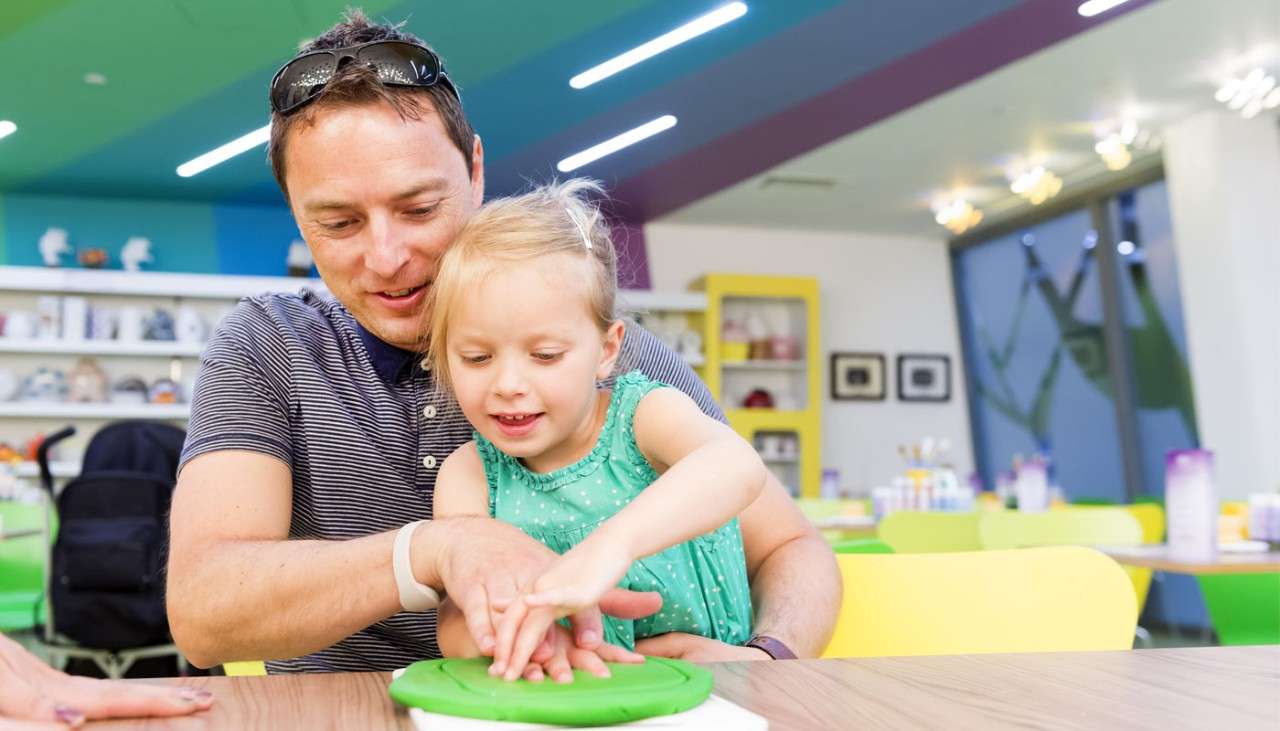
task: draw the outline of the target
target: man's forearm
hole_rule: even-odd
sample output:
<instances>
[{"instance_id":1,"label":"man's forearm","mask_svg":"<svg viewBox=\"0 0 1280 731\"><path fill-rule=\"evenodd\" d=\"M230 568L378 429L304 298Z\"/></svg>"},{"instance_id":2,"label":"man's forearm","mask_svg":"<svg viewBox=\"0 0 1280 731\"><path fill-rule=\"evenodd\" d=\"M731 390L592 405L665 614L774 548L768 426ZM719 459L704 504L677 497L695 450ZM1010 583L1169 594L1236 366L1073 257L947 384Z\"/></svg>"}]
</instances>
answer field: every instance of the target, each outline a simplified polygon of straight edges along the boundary
<instances>
[{"instance_id":1,"label":"man's forearm","mask_svg":"<svg viewBox=\"0 0 1280 731\"><path fill-rule=\"evenodd\" d=\"M816 657L822 652L830 638L842 599L841 577L828 544L816 532L792 540L776 548L757 569L751 585L755 613L754 634L767 635L780 640L800 657Z\"/></svg>"},{"instance_id":2,"label":"man's forearm","mask_svg":"<svg viewBox=\"0 0 1280 731\"><path fill-rule=\"evenodd\" d=\"M394 531L346 541L225 541L203 545L199 551L187 551L188 561L171 561L167 601L172 633L180 649L197 666L205 667L229 661L291 658L317 651L401 610L392 569ZM431 539L432 523L422 525L415 538L414 569L421 581L438 586L438 581L423 576L421 541Z\"/></svg>"}]
</instances>

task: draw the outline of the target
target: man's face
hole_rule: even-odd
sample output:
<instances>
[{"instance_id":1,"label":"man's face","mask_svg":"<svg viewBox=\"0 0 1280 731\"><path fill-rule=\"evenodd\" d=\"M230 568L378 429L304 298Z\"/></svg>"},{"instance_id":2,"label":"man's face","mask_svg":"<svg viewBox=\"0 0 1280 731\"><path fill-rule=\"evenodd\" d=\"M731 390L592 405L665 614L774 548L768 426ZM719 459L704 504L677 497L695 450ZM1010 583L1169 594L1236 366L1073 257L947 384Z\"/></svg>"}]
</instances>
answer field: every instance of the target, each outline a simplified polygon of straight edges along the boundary
<instances>
[{"instance_id":1,"label":"man's face","mask_svg":"<svg viewBox=\"0 0 1280 731\"><path fill-rule=\"evenodd\" d=\"M290 132L285 151L286 181L293 214L327 287L366 329L390 344L411 350L419 346L424 325L423 306L440 257L483 200L483 155L478 137L475 142L472 175L468 176L464 157L451 141L438 115L428 107L419 120L403 119L385 103L320 110L313 125L300 125Z\"/></svg>"}]
</instances>

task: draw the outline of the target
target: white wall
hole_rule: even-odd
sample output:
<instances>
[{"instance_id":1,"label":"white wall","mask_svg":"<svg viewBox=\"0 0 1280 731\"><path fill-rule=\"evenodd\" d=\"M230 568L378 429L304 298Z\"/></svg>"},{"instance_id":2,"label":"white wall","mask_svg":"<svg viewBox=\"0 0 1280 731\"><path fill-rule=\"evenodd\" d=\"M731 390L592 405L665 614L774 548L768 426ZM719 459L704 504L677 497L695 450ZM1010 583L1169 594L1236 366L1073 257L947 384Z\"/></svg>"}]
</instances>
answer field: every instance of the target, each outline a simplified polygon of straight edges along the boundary
<instances>
[{"instance_id":1,"label":"white wall","mask_svg":"<svg viewBox=\"0 0 1280 731\"><path fill-rule=\"evenodd\" d=\"M1165 162L1198 423L1203 446L1214 451L1220 496L1238 500L1253 492L1280 490L1280 184L1280 133L1275 116L1245 120L1235 113L1213 109L1178 122L1166 130Z\"/></svg>"},{"instance_id":2,"label":"white wall","mask_svg":"<svg viewBox=\"0 0 1280 731\"><path fill-rule=\"evenodd\" d=\"M653 289L682 291L695 278L710 272L816 276L821 290L821 347L824 373L822 410L823 432L822 465L840 469L842 486L861 492L887 482L904 468L896 446L928 436L948 437L953 444L952 457L963 479L973 467L964 378L947 249L941 240L791 230L694 225L654 222L644 228ZM885 353L888 382L885 402L836 402L829 399L827 356L834 351L868 351ZM952 400L943 404L899 402L896 398L895 357L903 352L948 354L952 365Z\"/></svg>"}]
</instances>

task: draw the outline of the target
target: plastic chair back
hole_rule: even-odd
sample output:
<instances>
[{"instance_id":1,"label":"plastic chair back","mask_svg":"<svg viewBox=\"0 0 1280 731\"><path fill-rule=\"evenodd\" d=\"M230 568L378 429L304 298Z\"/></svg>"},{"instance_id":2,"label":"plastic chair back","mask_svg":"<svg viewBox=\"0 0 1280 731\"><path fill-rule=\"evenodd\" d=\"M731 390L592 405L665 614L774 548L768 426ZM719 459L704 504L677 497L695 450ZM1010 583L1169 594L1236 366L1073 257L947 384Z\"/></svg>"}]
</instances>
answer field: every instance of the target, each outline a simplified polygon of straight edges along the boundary
<instances>
[{"instance_id":1,"label":"plastic chair back","mask_svg":"<svg viewBox=\"0 0 1280 731\"><path fill-rule=\"evenodd\" d=\"M881 520L878 527L878 537L897 553L927 553L973 551L982 549L978 533L979 517L983 515L999 513L981 513L977 512L957 513L899 511L891 513Z\"/></svg>"},{"instance_id":2,"label":"plastic chair back","mask_svg":"<svg viewBox=\"0 0 1280 731\"><path fill-rule=\"evenodd\" d=\"M1052 547L1021 550L934 554L836 555L846 590L834 635L822 657L855 657L1034 652L1123 650L1131 648L1136 624L1135 598L1128 579L1117 563L1095 550L1081 547Z\"/></svg>"}]
</instances>

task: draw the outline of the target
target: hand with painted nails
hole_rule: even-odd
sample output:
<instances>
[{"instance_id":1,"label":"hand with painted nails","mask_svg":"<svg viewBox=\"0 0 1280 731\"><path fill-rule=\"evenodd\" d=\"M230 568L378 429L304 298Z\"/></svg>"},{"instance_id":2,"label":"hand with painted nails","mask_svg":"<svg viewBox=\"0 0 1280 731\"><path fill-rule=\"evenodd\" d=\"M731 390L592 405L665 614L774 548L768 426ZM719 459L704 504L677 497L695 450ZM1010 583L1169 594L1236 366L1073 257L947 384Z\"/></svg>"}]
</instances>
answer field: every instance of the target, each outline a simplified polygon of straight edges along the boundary
<instances>
[{"instance_id":1,"label":"hand with painted nails","mask_svg":"<svg viewBox=\"0 0 1280 731\"><path fill-rule=\"evenodd\" d=\"M52 729L82 726L85 721L98 719L181 716L208 709L213 701L212 693L194 688L153 685L71 676L49 667L12 640L0 634L0 731L23 729Z\"/></svg>"}]
</instances>

